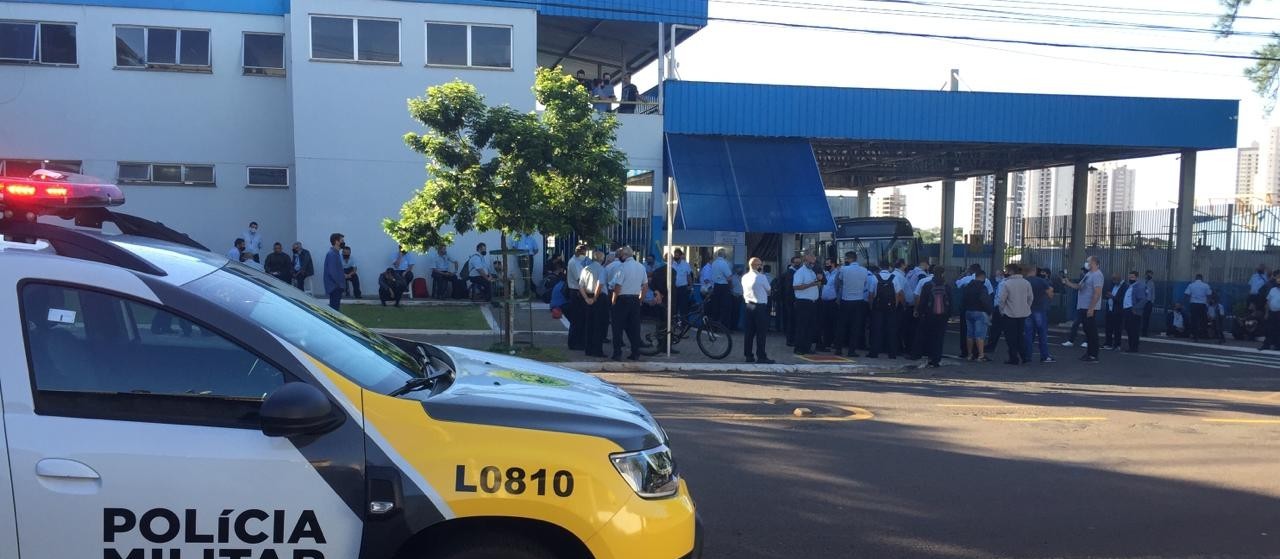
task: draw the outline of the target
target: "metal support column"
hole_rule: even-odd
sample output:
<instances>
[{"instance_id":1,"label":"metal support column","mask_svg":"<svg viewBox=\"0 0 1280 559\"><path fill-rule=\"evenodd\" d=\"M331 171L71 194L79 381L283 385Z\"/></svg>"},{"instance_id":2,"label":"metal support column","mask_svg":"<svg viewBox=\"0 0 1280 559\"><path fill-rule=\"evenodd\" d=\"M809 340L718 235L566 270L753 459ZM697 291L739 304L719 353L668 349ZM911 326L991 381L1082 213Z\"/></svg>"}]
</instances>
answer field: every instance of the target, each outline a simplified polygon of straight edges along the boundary
<instances>
[{"instance_id":1,"label":"metal support column","mask_svg":"<svg viewBox=\"0 0 1280 559\"><path fill-rule=\"evenodd\" d=\"M996 273L1006 264L1005 251L1007 245L1006 241L1007 219L1007 203L1009 187L1009 173L1001 170L996 172L994 179L992 241L993 253L990 273Z\"/></svg>"},{"instance_id":2,"label":"metal support column","mask_svg":"<svg viewBox=\"0 0 1280 559\"><path fill-rule=\"evenodd\" d=\"M1070 238L1070 259L1064 267L1069 270L1074 270L1081 266L1087 257L1085 239L1088 207L1087 201L1089 186L1089 164L1085 162L1078 162L1074 165L1073 176L1072 206Z\"/></svg>"},{"instance_id":3,"label":"metal support column","mask_svg":"<svg viewBox=\"0 0 1280 559\"><path fill-rule=\"evenodd\" d=\"M869 188L863 188L859 190L858 203L856 210L857 217L871 217L871 201L870 199L872 190Z\"/></svg>"},{"instance_id":4,"label":"metal support column","mask_svg":"<svg viewBox=\"0 0 1280 559\"><path fill-rule=\"evenodd\" d=\"M1196 152L1192 150L1187 150L1182 152L1180 160L1179 204L1176 210L1177 214L1176 223L1176 237L1171 280L1186 281L1192 277L1192 244L1195 195Z\"/></svg>"},{"instance_id":5,"label":"metal support column","mask_svg":"<svg viewBox=\"0 0 1280 559\"><path fill-rule=\"evenodd\" d=\"M954 180L944 180L941 187L942 193L942 210L940 233L940 255L938 263L944 266L949 266L953 257L956 192L956 185Z\"/></svg>"}]
</instances>

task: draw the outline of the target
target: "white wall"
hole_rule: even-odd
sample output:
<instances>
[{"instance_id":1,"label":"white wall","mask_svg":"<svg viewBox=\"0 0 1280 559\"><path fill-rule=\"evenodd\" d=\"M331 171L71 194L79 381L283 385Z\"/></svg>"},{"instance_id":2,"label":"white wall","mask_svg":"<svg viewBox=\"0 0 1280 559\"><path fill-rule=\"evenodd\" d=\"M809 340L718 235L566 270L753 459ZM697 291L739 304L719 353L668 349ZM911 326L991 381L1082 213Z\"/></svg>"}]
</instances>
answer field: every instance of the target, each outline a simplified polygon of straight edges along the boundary
<instances>
[{"instance_id":1,"label":"white wall","mask_svg":"<svg viewBox=\"0 0 1280 559\"><path fill-rule=\"evenodd\" d=\"M284 32L284 18L270 16L0 2L0 18L77 23L78 67L0 66L0 158L83 160L86 173L114 181L117 161L214 163L217 187L127 186L124 211L156 219L185 232L221 253L251 220L258 220L268 240L291 238L294 233L293 190L246 189L246 165L292 166L293 145L286 79L241 75L241 38L244 31ZM212 74L115 70L115 24L146 25L211 29Z\"/></svg>"},{"instance_id":2,"label":"white wall","mask_svg":"<svg viewBox=\"0 0 1280 559\"><path fill-rule=\"evenodd\" d=\"M312 247L323 248L331 232L342 232L371 272L389 263L396 247L382 230L382 219L397 216L401 206L426 181L425 158L406 147L402 138L407 131L424 132L423 126L408 116L406 99L424 95L428 87L458 78L475 85L492 105L506 103L522 111L535 108L531 91L536 65L536 13L531 10L373 0L294 0L289 17L294 128L299 190L297 209L299 236ZM398 18L401 22L401 62L398 66L309 61L309 16L313 14ZM513 67L511 71L425 68L425 22L501 23L512 26ZM470 255L481 236L494 250L498 245L498 234L460 236L449 252L460 261Z\"/></svg>"}]
</instances>

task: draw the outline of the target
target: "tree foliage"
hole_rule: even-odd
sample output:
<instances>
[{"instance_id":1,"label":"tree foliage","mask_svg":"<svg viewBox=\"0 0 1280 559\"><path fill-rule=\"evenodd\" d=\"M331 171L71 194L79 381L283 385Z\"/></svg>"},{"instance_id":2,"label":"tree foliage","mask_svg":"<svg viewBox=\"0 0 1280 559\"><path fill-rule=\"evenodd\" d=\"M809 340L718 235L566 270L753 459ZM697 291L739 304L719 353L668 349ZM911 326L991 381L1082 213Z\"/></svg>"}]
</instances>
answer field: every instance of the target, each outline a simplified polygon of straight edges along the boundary
<instances>
[{"instance_id":1,"label":"tree foliage","mask_svg":"<svg viewBox=\"0 0 1280 559\"><path fill-rule=\"evenodd\" d=\"M423 252L436 245L452 243L454 232L499 230L505 233L539 231L545 234L577 233L583 240L600 241L616 220L615 205L625 191L626 156L613 147L618 124L613 115L593 112L587 91L558 68L538 70L533 91L544 112L521 113L507 106L489 107L475 86L458 80L428 88L425 96L408 100L409 114L427 128L426 134L408 133L403 138L410 148L426 157L428 181L402 206L399 218L384 220L385 231L404 247Z\"/></svg>"},{"instance_id":2,"label":"tree foliage","mask_svg":"<svg viewBox=\"0 0 1280 559\"><path fill-rule=\"evenodd\" d=\"M1272 32L1268 43L1254 50L1252 54L1258 58L1253 65L1244 71L1245 76L1253 85L1255 92L1264 100L1266 112L1270 113L1274 107L1280 90L1280 33ZM1253 0L1218 0L1226 11L1215 24L1221 36L1227 37L1235 33L1234 27L1241 9L1251 4Z\"/></svg>"}]
</instances>

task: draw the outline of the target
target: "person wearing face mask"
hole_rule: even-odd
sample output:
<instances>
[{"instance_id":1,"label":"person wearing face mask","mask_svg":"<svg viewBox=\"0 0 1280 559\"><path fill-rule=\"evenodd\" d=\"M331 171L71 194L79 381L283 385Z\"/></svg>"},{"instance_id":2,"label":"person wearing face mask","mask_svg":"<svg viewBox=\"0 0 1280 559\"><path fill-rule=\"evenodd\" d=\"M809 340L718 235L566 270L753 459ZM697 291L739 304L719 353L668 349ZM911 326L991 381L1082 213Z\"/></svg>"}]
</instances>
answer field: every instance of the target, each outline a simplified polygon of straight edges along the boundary
<instances>
[{"instance_id":1,"label":"person wearing face mask","mask_svg":"<svg viewBox=\"0 0 1280 559\"><path fill-rule=\"evenodd\" d=\"M243 238L245 239L245 252L250 260L257 262L261 261L260 256L263 244L262 237L259 232L259 226L256 221L250 222Z\"/></svg>"},{"instance_id":2,"label":"person wearing face mask","mask_svg":"<svg viewBox=\"0 0 1280 559\"><path fill-rule=\"evenodd\" d=\"M777 302L776 307L780 330L785 332L786 346L794 346L795 323L794 316L794 289L793 282L796 271L802 266L803 260L800 256L791 257L790 266L781 274L777 291Z\"/></svg>"},{"instance_id":3,"label":"person wearing face mask","mask_svg":"<svg viewBox=\"0 0 1280 559\"><path fill-rule=\"evenodd\" d=\"M295 287L300 290L305 290L305 283L306 279L314 275L314 266L312 257L310 251L304 248L301 242L295 242L292 246L292 256L291 260L292 274L292 280Z\"/></svg>"},{"instance_id":4,"label":"person wearing face mask","mask_svg":"<svg viewBox=\"0 0 1280 559\"><path fill-rule=\"evenodd\" d=\"M1152 270L1147 270L1144 278L1140 282L1144 284L1147 297L1146 301L1141 311L1142 315L1141 332L1142 337L1150 337L1150 322L1154 307L1155 289L1154 275Z\"/></svg>"},{"instance_id":5,"label":"person wearing face mask","mask_svg":"<svg viewBox=\"0 0 1280 559\"><path fill-rule=\"evenodd\" d=\"M817 321L816 308L816 302L819 296L821 281L813 269L817 259L811 252L806 252L803 264L794 272L792 282L795 297L794 310L795 331L794 336L794 354L799 355L806 355L811 354L811 346Z\"/></svg>"},{"instance_id":6,"label":"person wearing face mask","mask_svg":"<svg viewBox=\"0 0 1280 559\"><path fill-rule=\"evenodd\" d=\"M1122 311L1125 329L1128 340L1128 352L1135 353L1139 350L1140 328L1143 317L1143 310L1149 302L1150 297L1145 283L1138 280L1137 270L1129 272L1127 281L1129 286L1122 300Z\"/></svg>"},{"instance_id":7,"label":"person wearing face mask","mask_svg":"<svg viewBox=\"0 0 1280 559\"><path fill-rule=\"evenodd\" d=\"M766 349L766 340L769 327L769 306L770 282L763 272L763 264L761 258L753 257L749 260L749 271L740 279L746 309L745 322L744 357L746 362L751 363L771 364L775 362L768 357Z\"/></svg>"},{"instance_id":8,"label":"person wearing face mask","mask_svg":"<svg viewBox=\"0 0 1280 559\"><path fill-rule=\"evenodd\" d=\"M818 307L819 325L817 339L817 351L825 352L836 345L836 328L839 312L839 294L836 284L836 277L838 273L836 266L836 261L833 257L825 260L823 272L825 280L822 286Z\"/></svg>"},{"instance_id":9,"label":"person wearing face mask","mask_svg":"<svg viewBox=\"0 0 1280 559\"><path fill-rule=\"evenodd\" d=\"M618 265L611 274L612 292L612 328L613 360L621 360L624 332L628 340L630 348L629 360L639 360L639 350L641 346L640 331L640 301L647 288L647 278L643 265L634 258L632 249L625 246L617 250Z\"/></svg>"},{"instance_id":10,"label":"person wearing face mask","mask_svg":"<svg viewBox=\"0 0 1280 559\"><path fill-rule=\"evenodd\" d=\"M472 285L473 293L481 300L489 300L491 296L493 271L490 267L487 258L487 247L485 243L478 243L476 247L476 252L468 258L466 265L468 269L467 276Z\"/></svg>"},{"instance_id":11,"label":"person wearing face mask","mask_svg":"<svg viewBox=\"0 0 1280 559\"><path fill-rule=\"evenodd\" d=\"M1122 303L1129 286L1127 281L1121 281L1120 275L1113 275L1111 279L1111 288L1105 304L1106 310L1104 347L1114 350L1120 349L1122 332L1124 328L1124 318L1122 314Z\"/></svg>"}]
</instances>

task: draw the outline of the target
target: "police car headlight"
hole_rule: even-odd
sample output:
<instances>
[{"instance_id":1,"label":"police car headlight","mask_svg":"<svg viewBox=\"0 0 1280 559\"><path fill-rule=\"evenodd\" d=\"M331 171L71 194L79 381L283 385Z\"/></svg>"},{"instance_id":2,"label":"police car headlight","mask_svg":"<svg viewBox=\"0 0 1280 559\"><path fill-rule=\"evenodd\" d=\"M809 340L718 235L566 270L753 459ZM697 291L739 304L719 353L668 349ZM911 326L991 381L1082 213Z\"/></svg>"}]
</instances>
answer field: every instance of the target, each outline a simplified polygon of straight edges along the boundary
<instances>
[{"instance_id":1,"label":"police car headlight","mask_svg":"<svg viewBox=\"0 0 1280 559\"><path fill-rule=\"evenodd\" d=\"M610 458L617 470L638 495L643 498L650 499L669 497L675 495L679 487L679 476L670 449L663 445L650 449L637 452L611 454Z\"/></svg>"}]
</instances>

